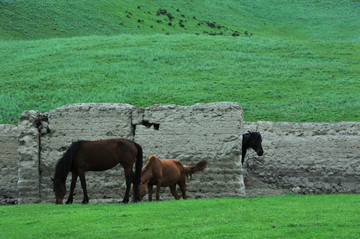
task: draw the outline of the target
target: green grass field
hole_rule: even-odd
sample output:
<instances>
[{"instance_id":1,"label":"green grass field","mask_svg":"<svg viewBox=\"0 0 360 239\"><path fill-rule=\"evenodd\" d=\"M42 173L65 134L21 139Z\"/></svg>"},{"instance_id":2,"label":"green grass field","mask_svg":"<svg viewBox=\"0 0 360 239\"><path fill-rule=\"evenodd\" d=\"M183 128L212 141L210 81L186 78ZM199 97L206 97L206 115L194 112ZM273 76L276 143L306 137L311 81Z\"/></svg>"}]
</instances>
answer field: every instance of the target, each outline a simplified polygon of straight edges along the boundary
<instances>
[{"instance_id":1,"label":"green grass field","mask_svg":"<svg viewBox=\"0 0 360 239\"><path fill-rule=\"evenodd\" d=\"M234 198L168 201L124 205L116 204L61 205L47 204L0 206L0 238L100 238L307 238L360 238L360 195L318 195L316 196L287 196L248 198Z\"/></svg>"},{"instance_id":2,"label":"green grass field","mask_svg":"<svg viewBox=\"0 0 360 239\"><path fill-rule=\"evenodd\" d=\"M128 103L138 106L145 107L155 104L171 104L190 105L200 102L234 101L243 105L245 121L263 120L300 122L308 121L323 122L346 121L359 121L360 117L360 28L360 1L288 1L282 0L264 1L191 1L187 2L171 1L87 1L83 0L71 1L16 1L2 0L0 5L0 123L16 124L22 112L26 110L48 111L62 105L83 102L107 102Z\"/></svg>"},{"instance_id":3,"label":"green grass field","mask_svg":"<svg viewBox=\"0 0 360 239\"><path fill-rule=\"evenodd\" d=\"M306 122L360 121L360 0L277 0L261 1L229 0L217 1L203 0L183 1L77 0L73 1L59 0L0 0L0 123L16 124L22 112L26 110L38 110L44 112L63 105L84 102L108 102L127 103L143 107L155 104L171 104L190 105L200 102L234 101L242 104L246 121L260 120ZM102 204L56 206L51 204L0 206L0 238L254 238L360 238L360 195L320 195L315 196L292 196L257 198L234 198L143 203L126 205Z\"/></svg>"}]
</instances>

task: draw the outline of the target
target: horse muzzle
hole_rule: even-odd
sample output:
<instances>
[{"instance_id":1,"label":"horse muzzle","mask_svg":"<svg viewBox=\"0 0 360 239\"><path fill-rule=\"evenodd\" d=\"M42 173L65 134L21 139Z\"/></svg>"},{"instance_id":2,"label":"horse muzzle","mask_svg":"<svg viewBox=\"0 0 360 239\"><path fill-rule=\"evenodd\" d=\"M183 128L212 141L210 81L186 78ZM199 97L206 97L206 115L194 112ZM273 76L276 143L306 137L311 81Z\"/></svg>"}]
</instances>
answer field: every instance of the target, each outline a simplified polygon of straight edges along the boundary
<instances>
[{"instance_id":1,"label":"horse muzzle","mask_svg":"<svg viewBox=\"0 0 360 239\"><path fill-rule=\"evenodd\" d=\"M258 155L258 156L262 156L264 152L263 149L258 150L256 151Z\"/></svg>"}]
</instances>

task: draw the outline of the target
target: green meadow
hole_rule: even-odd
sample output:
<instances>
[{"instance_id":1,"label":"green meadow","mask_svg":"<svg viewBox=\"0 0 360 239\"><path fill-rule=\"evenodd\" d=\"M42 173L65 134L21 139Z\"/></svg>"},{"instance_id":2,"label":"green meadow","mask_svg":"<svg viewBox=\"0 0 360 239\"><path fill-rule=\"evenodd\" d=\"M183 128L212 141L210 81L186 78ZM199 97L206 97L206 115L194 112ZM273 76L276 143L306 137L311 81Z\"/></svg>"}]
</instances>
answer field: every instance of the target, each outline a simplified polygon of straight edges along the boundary
<instances>
[{"instance_id":1,"label":"green meadow","mask_svg":"<svg viewBox=\"0 0 360 239\"><path fill-rule=\"evenodd\" d=\"M127 103L142 107L158 104L191 105L197 103L233 101L242 105L246 122L259 120L305 122L360 121L360 0L271 0L267 1L223 0L162 1L98 0L0 0L0 124L15 124L24 110L36 110L44 112L63 105L84 102L105 102ZM274 197L235 198L169 201L123 205L117 204L62 205L46 204L0 206L0 238L265 238L360 238L360 195L323 195L311 196L291 195Z\"/></svg>"},{"instance_id":2,"label":"green meadow","mask_svg":"<svg viewBox=\"0 0 360 239\"><path fill-rule=\"evenodd\" d=\"M360 117L360 16L360 2L351 0L337 1L300 1L296 0L250 1L227 0L223 1L127 1L109 0L105 1L85 0L69 1L1 0L0 8L0 123L16 124L22 112L26 110L37 110L44 112L63 105L84 102L106 102L129 103L143 108L154 104L170 104L191 105L197 103L232 101L242 104L245 121L269 120L274 121L313 122L359 121Z\"/></svg>"},{"instance_id":3,"label":"green meadow","mask_svg":"<svg viewBox=\"0 0 360 239\"><path fill-rule=\"evenodd\" d=\"M67 205L43 204L0 206L0 238L100 238L307 238L360 238L360 195L318 195L316 196L284 196L270 197L209 199L151 202L125 205L117 204L93 204L83 205L77 204Z\"/></svg>"}]
</instances>

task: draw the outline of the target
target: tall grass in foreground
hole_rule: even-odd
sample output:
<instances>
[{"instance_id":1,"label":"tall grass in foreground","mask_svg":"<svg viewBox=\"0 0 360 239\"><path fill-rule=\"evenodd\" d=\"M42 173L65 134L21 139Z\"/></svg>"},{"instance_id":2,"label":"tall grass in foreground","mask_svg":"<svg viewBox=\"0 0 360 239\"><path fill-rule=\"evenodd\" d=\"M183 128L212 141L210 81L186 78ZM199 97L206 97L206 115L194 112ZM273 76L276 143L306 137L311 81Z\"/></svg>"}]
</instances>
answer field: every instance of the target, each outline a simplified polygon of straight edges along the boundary
<instances>
[{"instance_id":1,"label":"tall grass in foreground","mask_svg":"<svg viewBox=\"0 0 360 239\"><path fill-rule=\"evenodd\" d=\"M0 238L157 238L360 238L360 195L318 195L316 196L289 196L246 198L234 198L169 201L123 205L117 204L62 205L46 204L6 206L0 206Z\"/></svg>"},{"instance_id":2,"label":"tall grass in foreground","mask_svg":"<svg viewBox=\"0 0 360 239\"><path fill-rule=\"evenodd\" d=\"M264 120L277 121L360 121L360 83L358 77L360 73L358 58L360 51L360 43L344 43L314 42L257 37L239 38L221 36L217 37L186 35L122 35L113 37L87 37L30 41L0 42L0 49L2 53L0 59L0 123L17 123L20 115L24 110L34 110L47 111L63 105L84 102L107 102L128 103L144 107L154 104L170 104L191 105L199 102L203 103L225 101L234 101L243 105L245 120L250 121Z\"/></svg>"}]
</instances>

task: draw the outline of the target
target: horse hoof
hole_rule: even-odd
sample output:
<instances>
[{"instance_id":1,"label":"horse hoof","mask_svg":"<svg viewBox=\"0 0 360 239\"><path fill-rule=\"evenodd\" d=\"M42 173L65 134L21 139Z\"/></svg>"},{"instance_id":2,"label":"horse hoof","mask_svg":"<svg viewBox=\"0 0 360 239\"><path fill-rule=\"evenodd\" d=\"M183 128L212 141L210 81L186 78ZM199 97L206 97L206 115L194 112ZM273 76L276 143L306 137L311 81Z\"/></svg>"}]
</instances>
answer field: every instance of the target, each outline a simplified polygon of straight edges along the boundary
<instances>
[{"instance_id":1,"label":"horse hoof","mask_svg":"<svg viewBox=\"0 0 360 239\"><path fill-rule=\"evenodd\" d=\"M72 204L74 202L70 201L66 201L65 204Z\"/></svg>"}]
</instances>

